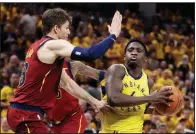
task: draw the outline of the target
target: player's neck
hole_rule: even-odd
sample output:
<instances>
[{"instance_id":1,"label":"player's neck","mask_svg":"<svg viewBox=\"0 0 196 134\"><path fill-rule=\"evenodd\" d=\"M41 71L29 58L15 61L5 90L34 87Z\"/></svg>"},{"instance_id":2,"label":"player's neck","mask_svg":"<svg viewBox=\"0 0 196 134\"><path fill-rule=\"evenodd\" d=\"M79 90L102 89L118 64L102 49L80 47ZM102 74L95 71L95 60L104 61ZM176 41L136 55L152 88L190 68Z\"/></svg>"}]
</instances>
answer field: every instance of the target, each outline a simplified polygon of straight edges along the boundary
<instances>
[{"instance_id":1,"label":"player's neck","mask_svg":"<svg viewBox=\"0 0 196 134\"><path fill-rule=\"evenodd\" d=\"M54 39L59 39L57 35L51 32L45 35L48 36Z\"/></svg>"},{"instance_id":2,"label":"player's neck","mask_svg":"<svg viewBox=\"0 0 196 134\"><path fill-rule=\"evenodd\" d=\"M131 74L131 76L138 77L140 76L142 72L142 68L138 67L134 68L132 68L126 65L126 66L128 70L129 74Z\"/></svg>"}]
</instances>

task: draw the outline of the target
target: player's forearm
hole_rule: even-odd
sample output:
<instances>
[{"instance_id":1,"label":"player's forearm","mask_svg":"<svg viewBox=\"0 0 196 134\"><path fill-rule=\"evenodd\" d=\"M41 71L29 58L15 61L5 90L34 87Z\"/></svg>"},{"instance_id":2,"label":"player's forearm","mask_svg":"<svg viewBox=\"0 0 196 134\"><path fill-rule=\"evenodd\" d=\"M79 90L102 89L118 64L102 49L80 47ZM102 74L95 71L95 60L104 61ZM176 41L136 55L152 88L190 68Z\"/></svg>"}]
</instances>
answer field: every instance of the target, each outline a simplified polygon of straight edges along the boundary
<instances>
[{"instance_id":1,"label":"player's forearm","mask_svg":"<svg viewBox=\"0 0 196 134\"><path fill-rule=\"evenodd\" d=\"M92 78L96 80L100 79L99 78L100 70L98 70L86 65L81 62L75 62L78 63L74 65L77 66L78 70L77 74L79 74L87 76Z\"/></svg>"},{"instance_id":2,"label":"player's forearm","mask_svg":"<svg viewBox=\"0 0 196 134\"><path fill-rule=\"evenodd\" d=\"M116 36L113 34L110 35L102 41L98 43L91 46L92 47L85 49L87 48L75 47L73 50L71 55L71 59L74 60L89 61L93 61L97 59L98 58L102 57L109 48L113 45L115 40L116 40Z\"/></svg>"},{"instance_id":3,"label":"player's forearm","mask_svg":"<svg viewBox=\"0 0 196 134\"><path fill-rule=\"evenodd\" d=\"M96 80L99 80L100 81L104 79L105 73L104 71L99 70L92 68L88 66L89 67L85 69L85 71L78 72L80 73L80 74L88 76Z\"/></svg>"},{"instance_id":4,"label":"player's forearm","mask_svg":"<svg viewBox=\"0 0 196 134\"><path fill-rule=\"evenodd\" d=\"M72 61L70 62L71 64L71 70L72 70L74 74L79 74L87 76L92 78L96 80L100 80L99 81L103 80L105 75L105 71L100 70L96 69L93 68L87 65L86 65L83 63L79 61Z\"/></svg>"},{"instance_id":5,"label":"player's forearm","mask_svg":"<svg viewBox=\"0 0 196 134\"><path fill-rule=\"evenodd\" d=\"M67 86L65 86L62 88L72 95L77 98L80 99L87 101L89 103L90 103L96 98L94 98L87 92L78 85L77 84L77 83L70 78L67 82Z\"/></svg>"},{"instance_id":6,"label":"player's forearm","mask_svg":"<svg viewBox=\"0 0 196 134\"><path fill-rule=\"evenodd\" d=\"M130 95L126 95L122 93L120 89L124 88L123 87L123 85L122 81L118 80L115 79L109 76L107 80L106 86L108 98L108 103L112 106L121 106L119 107L128 106L133 106L142 104L147 103L149 103L151 99L150 98L149 96L139 97L134 97L134 92Z\"/></svg>"},{"instance_id":7,"label":"player's forearm","mask_svg":"<svg viewBox=\"0 0 196 134\"><path fill-rule=\"evenodd\" d=\"M150 96L137 97L121 94L123 93L118 93L118 95L113 95L108 97L108 103L112 106L119 106L123 107L126 106L130 106L141 105L142 104L151 102Z\"/></svg>"}]
</instances>

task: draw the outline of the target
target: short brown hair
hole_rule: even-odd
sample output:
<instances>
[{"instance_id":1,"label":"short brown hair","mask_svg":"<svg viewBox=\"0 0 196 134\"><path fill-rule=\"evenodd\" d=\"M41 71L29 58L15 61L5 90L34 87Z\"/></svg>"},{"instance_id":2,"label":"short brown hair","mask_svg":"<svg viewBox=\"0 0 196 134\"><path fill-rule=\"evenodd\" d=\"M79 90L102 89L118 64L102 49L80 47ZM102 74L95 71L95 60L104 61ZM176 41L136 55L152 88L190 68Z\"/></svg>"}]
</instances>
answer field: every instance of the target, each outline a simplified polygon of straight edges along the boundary
<instances>
[{"instance_id":1,"label":"short brown hair","mask_svg":"<svg viewBox=\"0 0 196 134\"><path fill-rule=\"evenodd\" d=\"M44 12L42 18L43 29L43 33L46 34L50 32L52 28L56 25L60 26L59 27L68 21L70 24L71 22L71 18L66 11L60 8L56 8L52 9L49 9Z\"/></svg>"}]
</instances>

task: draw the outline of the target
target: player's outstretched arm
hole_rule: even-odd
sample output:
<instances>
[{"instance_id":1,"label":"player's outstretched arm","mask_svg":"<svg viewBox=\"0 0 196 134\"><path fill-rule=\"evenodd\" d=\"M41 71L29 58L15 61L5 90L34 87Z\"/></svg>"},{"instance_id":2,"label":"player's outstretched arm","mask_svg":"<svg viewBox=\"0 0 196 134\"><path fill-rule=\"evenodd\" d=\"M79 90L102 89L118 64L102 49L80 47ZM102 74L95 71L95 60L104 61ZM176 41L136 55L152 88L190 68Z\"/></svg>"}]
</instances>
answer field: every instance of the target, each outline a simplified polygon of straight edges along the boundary
<instances>
[{"instance_id":1,"label":"player's outstretched arm","mask_svg":"<svg viewBox=\"0 0 196 134\"><path fill-rule=\"evenodd\" d=\"M107 104L103 101L100 101L91 96L90 94L83 89L74 81L68 76L64 68L62 71L60 83L60 87L61 87L69 93L79 99L81 99L87 101L94 109L98 111L106 105Z\"/></svg>"},{"instance_id":2,"label":"player's outstretched arm","mask_svg":"<svg viewBox=\"0 0 196 134\"><path fill-rule=\"evenodd\" d=\"M39 49L37 54L40 61L44 63L51 64L55 61L57 57L71 57L72 60L91 61L95 60L98 58L102 57L105 53L113 44L117 37L119 36L121 29L122 15L117 11L114 16L112 22L110 27L109 25L109 29L110 35L107 37L102 41L98 43L93 45L89 48L85 48L77 47L73 46L72 44L65 40L52 40L48 41Z\"/></svg>"},{"instance_id":3,"label":"player's outstretched arm","mask_svg":"<svg viewBox=\"0 0 196 134\"><path fill-rule=\"evenodd\" d=\"M154 93L147 96L140 97L136 97L123 94L121 92L123 88L123 84L122 81L125 75L125 71L123 67L119 65L113 65L108 69L107 74L106 89L108 97L108 103L112 106L133 106L142 104L147 103L153 102L159 103L163 103L167 104L167 100L169 100L169 98L168 96L172 94L172 93L169 88L164 88L166 89L159 91L161 92Z\"/></svg>"},{"instance_id":4,"label":"player's outstretched arm","mask_svg":"<svg viewBox=\"0 0 196 134\"><path fill-rule=\"evenodd\" d=\"M96 80L102 81L100 80L104 79L105 73L104 71L96 69L84 64L85 63L83 63L79 61L72 61L70 62L71 66L72 73L75 77L76 74L80 74L83 75L88 76Z\"/></svg>"}]
</instances>

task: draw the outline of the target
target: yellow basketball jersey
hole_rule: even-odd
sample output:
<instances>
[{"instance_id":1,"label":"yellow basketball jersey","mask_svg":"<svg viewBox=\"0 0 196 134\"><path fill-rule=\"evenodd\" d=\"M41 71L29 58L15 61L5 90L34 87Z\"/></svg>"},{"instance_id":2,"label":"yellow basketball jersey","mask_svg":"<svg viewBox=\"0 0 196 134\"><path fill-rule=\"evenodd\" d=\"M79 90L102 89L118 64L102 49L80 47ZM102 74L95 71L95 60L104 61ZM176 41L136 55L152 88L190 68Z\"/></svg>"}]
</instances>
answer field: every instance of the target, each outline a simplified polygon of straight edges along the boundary
<instances>
[{"instance_id":1,"label":"yellow basketball jersey","mask_svg":"<svg viewBox=\"0 0 196 134\"><path fill-rule=\"evenodd\" d=\"M146 102L145 104L127 107L115 107L115 111L113 114L112 112L105 114L101 117L102 129L101 133L142 133L144 118L144 114L147 104ZM129 74L126 68L123 64L119 64L123 66L126 72L126 73L122 81L123 83L123 88L122 93L128 95L138 97L149 95L148 81L147 76L144 72L143 70L140 78L136 79L129 75ZM103 85L104 87L106 80L103 80L101 83L102 87ZM106 95L102 98L105 100L107 100L107 95Z\"/></svg>"}]
</instances>

